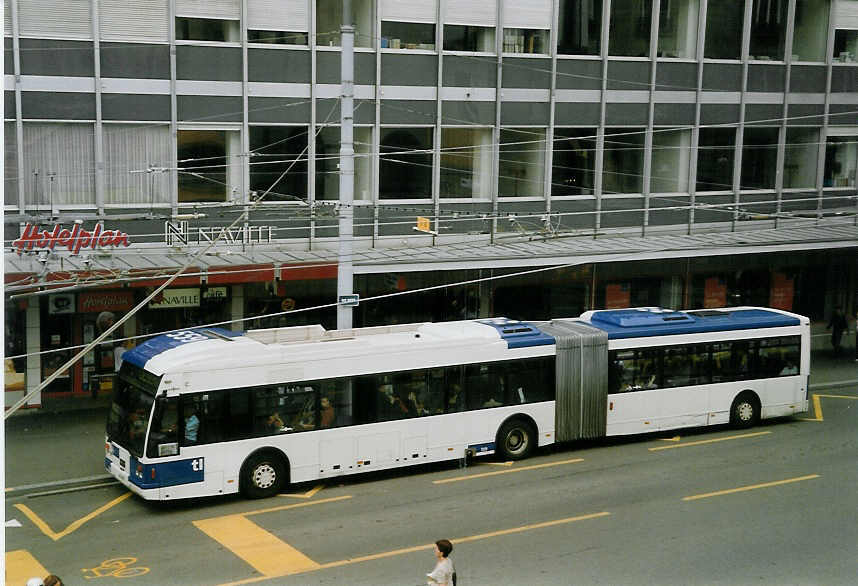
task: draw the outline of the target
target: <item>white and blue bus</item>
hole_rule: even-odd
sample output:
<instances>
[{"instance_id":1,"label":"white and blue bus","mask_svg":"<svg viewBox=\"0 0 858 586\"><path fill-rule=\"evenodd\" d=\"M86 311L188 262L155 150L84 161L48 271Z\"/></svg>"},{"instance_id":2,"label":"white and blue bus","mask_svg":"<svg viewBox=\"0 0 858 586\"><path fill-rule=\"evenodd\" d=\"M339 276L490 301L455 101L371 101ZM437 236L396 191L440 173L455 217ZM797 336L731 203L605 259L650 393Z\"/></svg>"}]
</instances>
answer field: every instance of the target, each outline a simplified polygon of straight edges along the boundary
<instances>
[{"instance_id":1,"label":"white and blue bus","mask_svg":"<svg viewBox=\"0 0 858 586\"><path fill-rule=\"evenodd\" d=\"M107 424L105 468L142 498L162 500L241 492L250 498L274 495L290 484L357 473L496 453L507 460L525 458L538 446L581 439L728 423L748 427L762 418L786 416L807 410L810 338L808 318L778 310L743 307L679 312L656 308L590 311L577 318L523 323L501 318L327 331L319 325L236 332L213 328L201 328L154 337L125 354Z\"/></svg>"}]
</instances>

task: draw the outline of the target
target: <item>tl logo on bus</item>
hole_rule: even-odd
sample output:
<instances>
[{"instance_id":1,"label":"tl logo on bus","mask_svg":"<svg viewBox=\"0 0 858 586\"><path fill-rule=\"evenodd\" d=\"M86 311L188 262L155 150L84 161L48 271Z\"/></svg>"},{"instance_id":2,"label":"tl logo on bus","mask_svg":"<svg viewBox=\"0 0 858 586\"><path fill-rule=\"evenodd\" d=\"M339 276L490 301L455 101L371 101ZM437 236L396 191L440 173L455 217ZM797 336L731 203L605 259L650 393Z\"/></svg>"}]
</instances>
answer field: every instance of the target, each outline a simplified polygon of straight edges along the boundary
<instances>
[{"instance_id":1,"label":"tl logo on bus","mask_svg":"<svg viewBox=\"0 0 858 586\"><path fill-rule=\"evenodd\" d=\"M64 246L73 254L77 254L83 249L89 248L93 249L110 246L121 246L128 247L130 243L128 234L117 230L105 230L101 224L96 224L91 232L82 228L77 222L72 229L63 228L61 224L56 224L51 231L39 229L37 225L28 223L20 237L12 242L12 247L16 249L19 255L26 250L43 249L53 250L57 246Z\"/></svg>"}]
</instances>

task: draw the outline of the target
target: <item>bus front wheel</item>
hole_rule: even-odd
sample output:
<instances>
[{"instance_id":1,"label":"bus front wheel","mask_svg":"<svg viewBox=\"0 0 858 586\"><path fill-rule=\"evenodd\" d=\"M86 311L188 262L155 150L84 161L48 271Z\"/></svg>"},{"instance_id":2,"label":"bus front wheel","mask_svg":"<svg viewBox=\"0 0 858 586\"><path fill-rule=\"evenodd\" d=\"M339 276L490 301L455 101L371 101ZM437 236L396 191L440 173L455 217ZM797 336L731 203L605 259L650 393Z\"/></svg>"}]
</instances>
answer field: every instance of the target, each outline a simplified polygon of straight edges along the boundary
<instances>
[{"instance_id":1,"label":"bus front wheel","mask_svg":"<svg viewBox=\"0 0 858 586\"><path fill-rule=\"evenodd\" d=\"M497 453L507 460L518 460L523 459L529 456L535 447L537 439L535 430L531 424L523 419L512 419L505 422L501 427L498 433L496 443Z\"/></svg>"},{"instance_id":2,"label":"bus front wheel","mask_svg":"<svg viewBox=\"0 0 858 586\"><path fill-rule=\"evenodd\" d=\"M755 394L751 392L743 392L732 403L730 415L730 421L733 426L739 428L747 428L753 426L759 421L760 415L760 404Z\"/></svg>"},{"instance_id":3,"label":"bus front wheel","mask_svg":"<svg viewBox=\"0 0 858 586\"><path fill-rule=\"evenodd\" d=\"M286 466L281 458L271 452L265 452L252 455L243 465L241 475L241 490L246 497L255 499L273 496L279 493L285 484L286 474Z\"/></svg>"}]
</instances>

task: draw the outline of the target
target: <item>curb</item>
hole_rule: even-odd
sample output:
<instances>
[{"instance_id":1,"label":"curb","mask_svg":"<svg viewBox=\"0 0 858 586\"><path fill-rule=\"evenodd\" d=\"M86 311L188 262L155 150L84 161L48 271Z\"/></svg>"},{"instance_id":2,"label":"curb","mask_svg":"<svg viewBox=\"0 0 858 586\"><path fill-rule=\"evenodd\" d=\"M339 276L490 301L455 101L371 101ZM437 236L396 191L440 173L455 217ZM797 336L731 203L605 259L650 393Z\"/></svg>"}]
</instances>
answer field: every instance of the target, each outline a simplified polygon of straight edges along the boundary
<instances>
[{"instance_id":1,"label":"curb","mask_svg":"<svg viewBox=\"0 0 858 586\"><path fill-rule=\"evenodd\" d=\"M5 498L14 497L25 497L30 498L93 488L100 488L120 483L114 477L108 474L101 474L92 476L18 486L6 488L5 493Z\"/></svg>"}]
</instances>

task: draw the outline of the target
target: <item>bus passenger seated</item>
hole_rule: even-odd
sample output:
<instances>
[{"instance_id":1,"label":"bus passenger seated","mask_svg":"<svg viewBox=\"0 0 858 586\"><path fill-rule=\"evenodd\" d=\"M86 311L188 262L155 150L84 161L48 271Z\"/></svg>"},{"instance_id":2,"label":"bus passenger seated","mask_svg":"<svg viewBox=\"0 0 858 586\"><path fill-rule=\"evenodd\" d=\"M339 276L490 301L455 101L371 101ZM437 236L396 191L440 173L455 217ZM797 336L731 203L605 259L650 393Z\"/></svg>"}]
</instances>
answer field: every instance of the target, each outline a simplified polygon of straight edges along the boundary
<instances>
[{"instance_id":1,"label":"bus passenger seated","mask_svg":"<svg viewBox=\"0 0 858 586\"><path fill-rule=\"evenodd\" d=\"M200 422L195 409L185 420L184 429L184 436L185 444L193 444L197 442Z\"/></svg>"},{"instance_id":2,"label":"bus passenger seated","mask_svg":"<svg viewBox=\"0 0 858 586\"><path fill-rule=\"evenodd\" d=\"M335 411L328 397L321 397L321 405L320 424L321 428L331 427L333 425L335 417Z\"/></svg>"},{"instance_id":3,"label":"bus passenger seated","mask_svg":"<svg viewBox=\"0 0 858 586\"><path fill-rule=\"evenodd\" d=\"M279 433L287 430L282 419L278 413L276 411L267 417L265 424L265 430L269 433Z\"/></svg>"},{"instance_id":4,"label":"bus passenger seated","mask_svg":"<svg viewBox=\"0 0 858 586\"><path fill-rule=\"evenodd\" d=\"M504 404L501 402L497 401L495 397L493 396L483 403L482 407L487 408L502 406Z\"/></svg>"},{"instance_id":5,"label":"bus passenger seated","mask_svg":"<svg viewBox=\"0 0 858 586\"><path fill-rule=\"evenodd\" d=\"M782 376L798 374L798 370L797 366L793 363L787 362L781 370L779 374Z\"/></svg>"},{"instance_id":6,"label":"bus passenger seated","mask_svg":"<svg viewBox=\"0 0 858 586\"><path fill-rule=\"evenodd\" d=\"M386 418L393 419L400 418L408 413L408 408L400 398L394 392L392 384L383 384L378 388L379 393L380 411L387 414Z\"/></svg>"}]
</instances>

